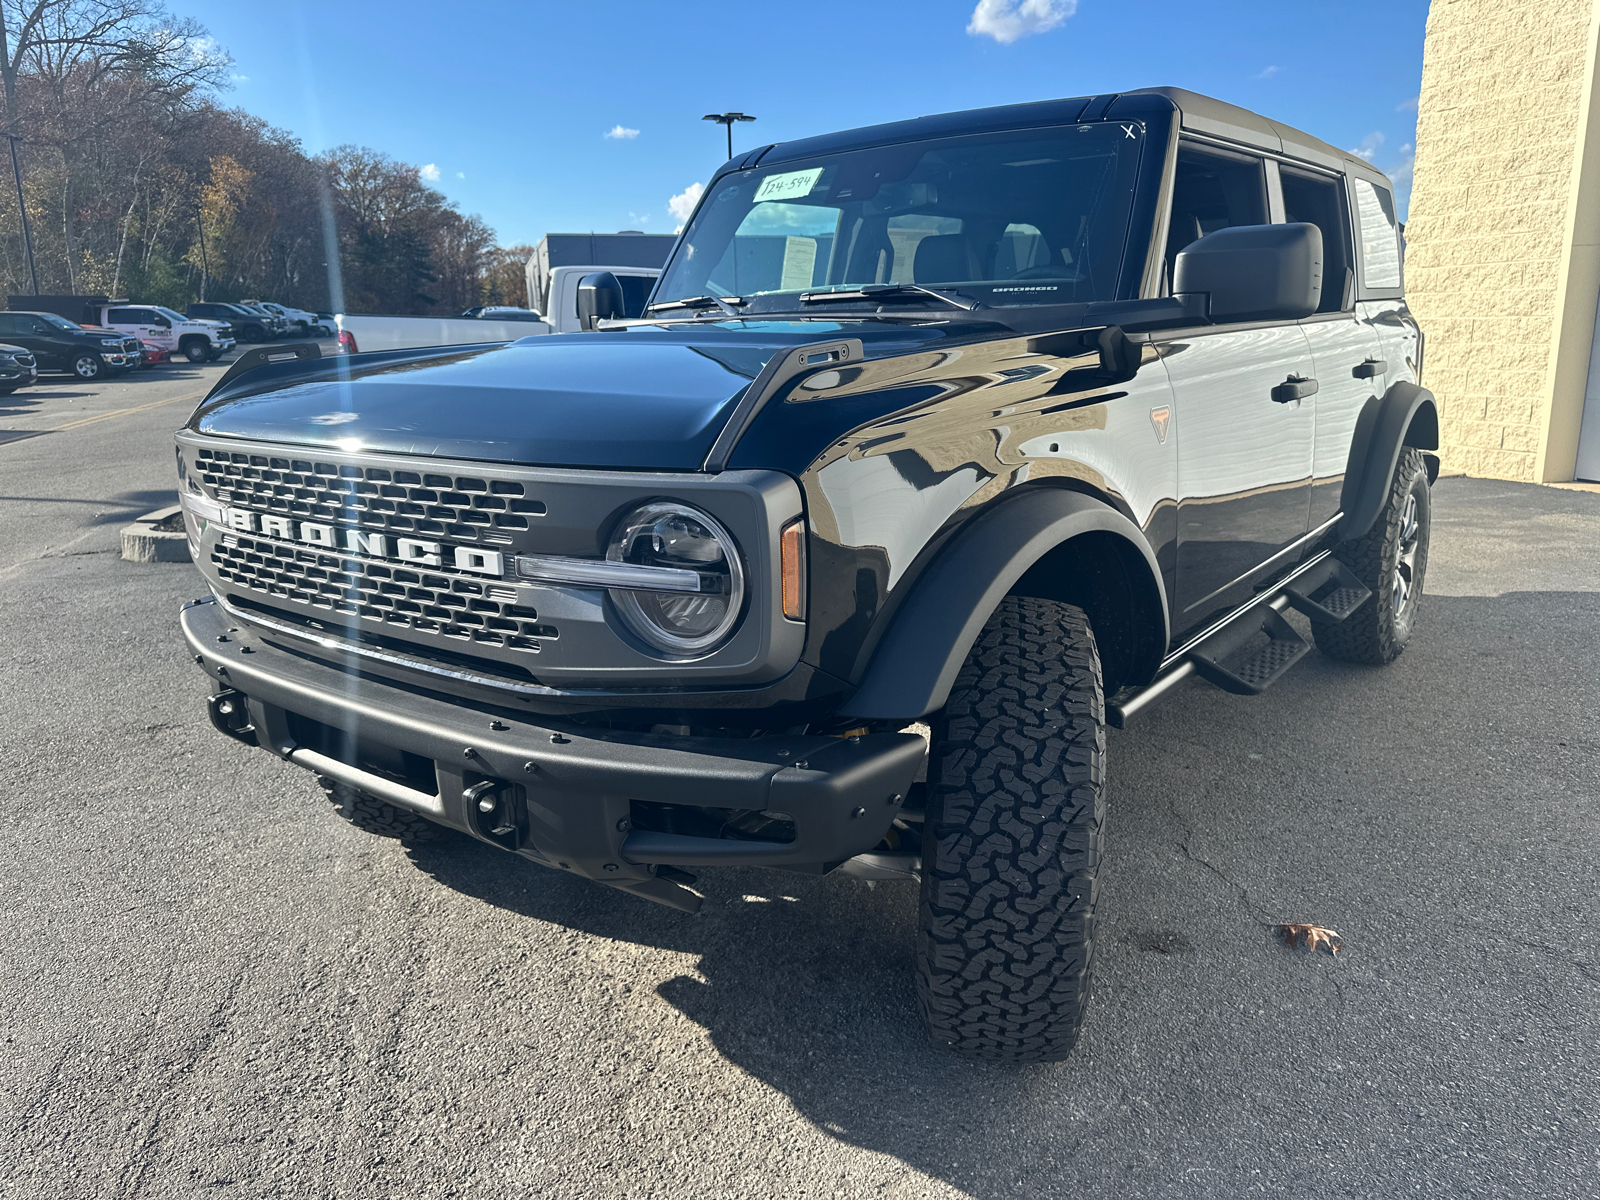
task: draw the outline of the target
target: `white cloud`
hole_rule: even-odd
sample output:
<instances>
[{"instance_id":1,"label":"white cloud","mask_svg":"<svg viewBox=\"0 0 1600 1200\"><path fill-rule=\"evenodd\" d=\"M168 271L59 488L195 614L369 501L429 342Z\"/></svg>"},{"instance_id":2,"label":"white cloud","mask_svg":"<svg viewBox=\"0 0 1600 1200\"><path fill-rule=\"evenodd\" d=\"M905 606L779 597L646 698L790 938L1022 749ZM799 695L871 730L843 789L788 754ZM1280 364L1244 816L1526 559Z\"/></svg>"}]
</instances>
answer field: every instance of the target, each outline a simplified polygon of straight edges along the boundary
<instances>
[{"instance_id":1,"label":"white cloud","mask_svg":"<svg viewBox=\"0 0 1600 1200\"><path fill-rule=\"evenodd\" d=\"M1385 169L1385 172L1398 187L1403 187L1408 184L1414 174L1415 152L1405 153L1401 161ZM1411 147L1403 147L1403 151L1410 151Z\"/></svg>"},{"instance_id":2,"label":"white cloud","mask_svg":"<svg viewBox=\"0 0 1600 1200\"><path fill-rule=\"evenodd\" d=\"M698 181L689 185L682 193L672 196L667 203L667 208L672 217L681 222L688 220L703 191L703 184Z\"/></svg>"},{"instance_id":3,"label":"white cloud","mask_svg":"<svg viewBox=\"0 0 1600 1200\"><path fill-rule=\"evenodd\" d=\"M235 73L230 75L230 81L236 84L249 82L250 77L247 75Z\"/></svg>"},{"instance_id":4,"label":"white cloud","mask_svg":"<svg viewBox=\"0 0 1600 1200\"><path fill-rule=\"evenodd\" d=\"M979 0L967 27L968 35L987 36L1003 44L1010 44L1024 37L1049 31L1059 26L1075 13L1078 0Z\"/></svg>"},{"instance_id":5,"label":"white cloud","mask_svg":"<svg viewBox=\"0 0 1600 1200\"><path fill-rule=\"evenodd\" d=\"M464 172L457 171L456 178L463 180L466 178Z\"/></svg>"},{"instance_id":6,"label":"white cloud","mask_svg":"<svg viewBox=\"0 0 1600 1200\"><path fill-rule=\"evenodd\" d=\"M1367 161L1372 162L1385 143L1385 135L1379 131L1375 131L1365 136L1358 147L1351 149L1350 153Z\"/></svg>"},{"instance_id":7,"label":"white cloud","mask_svg":"<svg viewBox=\"0 0 1600 1200\"><path fill-rule=\"evenodd\" d=\"M1281 72L1282 68L1277 65L1269 65L1252 77L1257 80L1264 80L1269 79Z\"/></svg>"},{"instance_id":8,"label":"white cloud","mask_svg":"<svg viewBox=\"0 0 1600 1200\"><path fill-rule=\"evenodd\" d=\"M629 140L636 139L639 134L639 130L625 127L619 123L604 133L603 137L609 140Z\"/></svg>"},{"instance_id":9,"label":"white cloud","mask_svg":"<svg viewBox=\"0 0 1600 1200\"><path fill-rule=\"evenodd\" d=\"M1417 112L1420 96L1414 96L1402 101L1396 108L1397 112Z\"/></svg>"},{"instance_id":10,"label":"white cloud","mask_svg":"<svg viewBox=\"0 0 1600 1200\"><path fill-rule=\"evenodd\" d=\"M441 173L436 164L431 163L423 166L419 169L419 175L421 179L427 182L435 182L439 181L441 177Z\"/></svg>"}]
</instances>

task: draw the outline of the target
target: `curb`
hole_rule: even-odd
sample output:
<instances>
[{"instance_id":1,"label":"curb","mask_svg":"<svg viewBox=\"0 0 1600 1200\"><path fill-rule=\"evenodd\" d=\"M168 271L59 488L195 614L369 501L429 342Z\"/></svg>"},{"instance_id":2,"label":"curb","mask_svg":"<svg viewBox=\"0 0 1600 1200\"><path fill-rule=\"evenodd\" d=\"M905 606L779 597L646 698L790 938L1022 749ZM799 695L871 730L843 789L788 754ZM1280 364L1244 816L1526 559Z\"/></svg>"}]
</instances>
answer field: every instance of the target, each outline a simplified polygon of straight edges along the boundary
<instances>
[{"instance_id":1,"label":"curb","mask_svg":"<svg viewBox=\"0 0 1600 1200\"><path fill-rule=\"evenodd\" d=\"M121 556L123 560L135 562L191 562L191 557L181 507L176 505L141 516L121 531Z\"/></svg>"}]
</instances>

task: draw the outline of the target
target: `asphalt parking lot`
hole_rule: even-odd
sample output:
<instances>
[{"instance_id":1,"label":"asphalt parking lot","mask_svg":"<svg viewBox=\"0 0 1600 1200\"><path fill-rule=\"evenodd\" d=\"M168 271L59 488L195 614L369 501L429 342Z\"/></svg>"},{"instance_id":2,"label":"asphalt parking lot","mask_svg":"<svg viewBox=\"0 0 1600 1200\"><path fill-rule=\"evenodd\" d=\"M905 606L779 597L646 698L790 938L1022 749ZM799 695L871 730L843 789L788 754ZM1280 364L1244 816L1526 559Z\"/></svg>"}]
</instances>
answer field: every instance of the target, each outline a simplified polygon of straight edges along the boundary
<instances>
[{"instance_id":1,"label":"asphalt parking lot","mask_svg":"<svg viewBox=\"0 0 1600 1200\"><path fill-rule=\"evenodd\" d=\"M173 499L170 432L223 368L178 366L98 386L56 380L0 399L0 1004L0 1197L490 1197L1595 1196L1600 1184L1600 495L1486 481L1441 480L1425 609L1415 642L1392 668L1371 671L1310 657L1263 699L1232 697L1192 682L1112 738L1111 828L1097 997L1080 1049L1067 1064L1020 1069L962 1062L923 1043L910 984L914 889L747 871L703 874L706 909L691 918L458 839L410 850L342 824L304 772L214 734L175 623L179 603L203 590L192 566L120 562L118 528ZM1347 947L1337 960L1282 947L1269 926L1291 919L1335 927Z\"/></svg>"}]
</instances>

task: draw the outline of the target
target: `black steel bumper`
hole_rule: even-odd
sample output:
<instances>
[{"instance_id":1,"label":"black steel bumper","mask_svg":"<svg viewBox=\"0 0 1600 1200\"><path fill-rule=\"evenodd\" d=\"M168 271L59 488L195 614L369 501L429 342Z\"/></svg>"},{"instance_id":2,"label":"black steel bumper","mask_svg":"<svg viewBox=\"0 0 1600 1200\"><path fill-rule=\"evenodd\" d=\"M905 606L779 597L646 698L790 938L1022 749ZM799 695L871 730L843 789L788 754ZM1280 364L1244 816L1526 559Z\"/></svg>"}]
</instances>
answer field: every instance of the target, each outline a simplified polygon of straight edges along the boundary
<instances>
[{"instance_id":1,"label":"black steel bumper","mask_svg":"<svg viewBox=\"0 0 1600 1200\"><path fill-rule=\"evenodd\" d=\"M681 908L695 909L699 899L671 879L685 866L758 865L822 872L877 845L895 818L925 755L925 743L913 734L873 734L850 739L808 735L720 738L614 733L465 703L347 672L269 641L208 599L185 605L180 618L189 648L212 682L211 720L223 732L531 859ZM642 828L664 806L763 814L768 828L786 831L790 840L748 840L743 836L695 836Z\"/></svg>"}]
</instances>

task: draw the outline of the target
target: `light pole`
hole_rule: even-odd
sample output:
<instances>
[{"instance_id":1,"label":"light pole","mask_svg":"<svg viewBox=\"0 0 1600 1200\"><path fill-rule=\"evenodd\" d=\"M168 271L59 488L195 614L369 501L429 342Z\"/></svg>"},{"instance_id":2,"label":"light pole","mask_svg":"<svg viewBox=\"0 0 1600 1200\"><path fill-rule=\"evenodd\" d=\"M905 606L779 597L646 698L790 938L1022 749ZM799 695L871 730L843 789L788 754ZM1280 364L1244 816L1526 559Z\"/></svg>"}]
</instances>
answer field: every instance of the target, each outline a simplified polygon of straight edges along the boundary
<instances>
[{"instance_id":1,"label":"light pole","mask_svg":"<svg viewBox=\"0 0 1600 1200\"><path fill-rule=\"evenodd\" d=\"M726 127L727 133L728 159L732 159L732 142L731 131L733 122L750 122L756 120L756 117L739 112L727 112L719 114L705 114L703 120L716 122Z\"/></svg>"},{"instance_id":2,"label":"light pole","mask_svg":"<svg viewBox=\"0 0 1600 1200\"><path fill-rule=\"evenodd\" d=\"M23 236L34 295L39 293L29 222L26 212L21 175L16 145L19 140L25 140L11 132L8 137L20 212Z\"/></svg>"}]
</instances>

